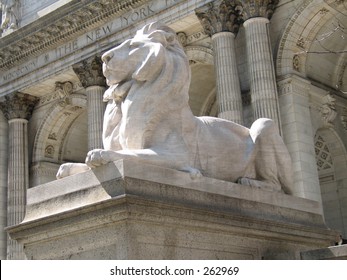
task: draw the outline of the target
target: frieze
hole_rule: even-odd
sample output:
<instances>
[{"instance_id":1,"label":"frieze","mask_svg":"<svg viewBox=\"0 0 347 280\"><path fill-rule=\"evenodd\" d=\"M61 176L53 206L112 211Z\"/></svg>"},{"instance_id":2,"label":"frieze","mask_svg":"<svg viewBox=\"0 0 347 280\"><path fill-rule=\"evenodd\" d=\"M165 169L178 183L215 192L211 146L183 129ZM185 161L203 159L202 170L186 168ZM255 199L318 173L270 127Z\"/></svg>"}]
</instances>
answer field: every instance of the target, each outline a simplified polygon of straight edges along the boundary
<instances>
[{"instance_id":1,"label":"frieze","mask_svg":"<svg viewBox=\"0 0 347 280\"><path fill-rule=\"evenodd\" d=\"M112 15L116 15L125 12L128 8L137 6L146 1L143 0L117 1L115 0L99 0L88 5L79 10L65 16L56 21L52 25L46 26L34 33L20 40L26 44L29 44L29 48L24 48L16 42L1 49L0 64L0 68L4 68L8 67L16 61L19 61L29 56L34 55L38 52L53 46L60 42L72 37L81 32L81 31L96 25ZM20 50L15 56L11 52L13 49L13 45L19 46ZM46 37L41 37L44 33Z\"/></svg>"},{"instance_id":2,"label":"frieze","mask_svg":"<svg viewBox=\"0 0 347 280\"><path fill-rule=\"evenodd\" d=\"M74 22L65 18L60 23L45 27L44 30L39 30L35 35L31 35L11 45L5 47L0 50L0 69L5 70L2 74L0 83L5 84L49 63L53 62L73 53L107 37L123 29L133 25L137 21L142 20L176 4L184 0L149 1L141 0L124 1L115 3L115 0L109 1L104 1L100 0L100 9L99 13L93 11L93 17L86 19L84 14L91 10L89 5L82 11L78 11L69 17L79 14L76 20L83 19L83 23L76 27ZM83 31L102 22L108 18L123 14L115 18L102 25L83 33ZM42 54L30 59L32 60L14 69L13 66L23 60L38 54ZM76 37L54 49L54 46L71 37ZM42 35L45 31L46 39L39 38L38 34ZM11 52L16 47L21 50L15 53ZM109 8L110 2L114 3ZM131 12L125 12L131 8ZM12 67L7 71L5 69Z\"/></svg>"}]
</instances>

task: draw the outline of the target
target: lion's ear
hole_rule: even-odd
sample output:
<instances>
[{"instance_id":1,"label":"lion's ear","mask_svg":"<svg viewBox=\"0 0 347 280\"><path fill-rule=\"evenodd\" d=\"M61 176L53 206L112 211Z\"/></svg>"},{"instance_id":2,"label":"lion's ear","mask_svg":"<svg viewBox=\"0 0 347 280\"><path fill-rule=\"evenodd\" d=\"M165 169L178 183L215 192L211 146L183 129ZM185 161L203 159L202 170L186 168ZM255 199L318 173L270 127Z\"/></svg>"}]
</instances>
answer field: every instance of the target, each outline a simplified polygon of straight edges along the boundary
<instances>
[{"instance_id":1,"label":"lion's ear","mask_svg":"<svg viewBox=\"0 0 347 280\"><path fill-rule=\"evenodd\" d=\"M153 42L157 42L162 44L165 48L166 47L172 43L173 43L175 39L175 35L171 33L161 30L157 30L149 34L148 38L150 38Z\"/></svg>"},{"instance_id":2,"label":"lion's ear","mask_svg":"<svg viewBox=\"0 0 347 280\"><path fill-rule=\"evenodd\" d=\"M158 46L156 47L152 47L146 58L142 61L138 69L132 74L132 78L138 81L149 81L155 79L163 68L164 59L163 48Z\"/></svg>"}]
</instances>

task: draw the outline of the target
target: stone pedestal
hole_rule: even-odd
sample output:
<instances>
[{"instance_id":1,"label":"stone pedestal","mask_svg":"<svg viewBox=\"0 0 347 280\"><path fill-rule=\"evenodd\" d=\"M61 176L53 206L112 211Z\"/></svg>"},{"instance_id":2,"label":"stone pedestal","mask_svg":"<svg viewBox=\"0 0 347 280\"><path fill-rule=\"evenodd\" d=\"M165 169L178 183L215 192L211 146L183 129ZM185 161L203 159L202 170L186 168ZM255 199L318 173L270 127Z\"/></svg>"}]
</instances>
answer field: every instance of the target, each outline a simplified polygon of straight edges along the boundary
<instances>
[{"instance_id":1,"label":"stone pedestal","mask_svg":"<svg viewBox=\"0 0 347 280\"><path fill-rule=\"evenodd\" d=\"M300 252L329 246L334 242L336 233L326 228L320 213L319 203L305 199L204 177L193 180L188 173L140 163L132 160L120 160L84 173L75 175L29 189L28 193L26 215L23 223L7 228L10 237L24 245L26 255L28 259L300 259Z\"/></svg>"}]
</instances>

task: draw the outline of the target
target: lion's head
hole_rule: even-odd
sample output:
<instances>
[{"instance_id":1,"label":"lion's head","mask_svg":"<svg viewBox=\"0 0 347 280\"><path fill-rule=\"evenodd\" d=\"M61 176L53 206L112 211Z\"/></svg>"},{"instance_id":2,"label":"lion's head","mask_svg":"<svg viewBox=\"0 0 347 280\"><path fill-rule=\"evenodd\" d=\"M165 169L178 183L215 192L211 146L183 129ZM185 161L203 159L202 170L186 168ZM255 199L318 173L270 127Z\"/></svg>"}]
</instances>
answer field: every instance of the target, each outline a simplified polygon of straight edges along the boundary
<instances>
[{"instance_id":1,"label":"lion's head","mask_svg":"<svg viewBox=\"0 0 347 280\"><path fill-rule=\"evenodd\" d=\"M165 79L162 82L170 83L174 79L181 84L190 84L190 75L189 64L183 49L177 39L175 32L170 28L157 22L145 25L142 29L138 31L134 37L125 41L118 46L104 53L102 57L103 62L103 72L111 91L119 85L129 81L144 82L153 82L161 76Z\"/></svg>"},{"instance_id":2,"label":"lion's head","mask_svg":"<svg viewBox=\"0 0 347 280\"><path fill-rule=\"evenodd\" d=\"M188 92L190 81L190 73L189 62L181 45L178 40L175 32L170 28L156 22L148 24L138 31L135 36L103 54L103 72L107 80L109 87L104 96L105 101L109 100L116 101L121 109L122 117L119 132L119 140L123 149L139 149L150 146L150 139L155 133L162 115L178 111L184 107L188 108Z\"/></svg>"}]
</instances>

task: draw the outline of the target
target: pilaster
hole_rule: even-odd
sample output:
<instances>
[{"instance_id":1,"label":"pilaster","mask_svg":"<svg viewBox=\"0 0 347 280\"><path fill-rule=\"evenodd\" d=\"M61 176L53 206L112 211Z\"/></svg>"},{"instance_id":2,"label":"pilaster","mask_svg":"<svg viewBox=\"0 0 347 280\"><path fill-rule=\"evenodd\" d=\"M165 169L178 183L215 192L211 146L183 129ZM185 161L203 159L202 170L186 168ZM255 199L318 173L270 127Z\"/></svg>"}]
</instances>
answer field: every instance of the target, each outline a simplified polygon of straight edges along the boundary
<instances>
[{"instance_id":1,"label":"pilaster","mask_svg":"<svg viewBox=\"0 0 347 280\"><path fill-rule=\"evenodd\" d=\"M219 110L219 117L241 124L243 123L242 102L240 84L238 75L235 48L235 37L239 29L241 22L239 14L237 1L216 1L196 10L196 14L200 21L205 31L212 39L214 54L217 89L217 99Z\"/></svg>"},{"instance_id":2,"label":"pilaster","mask_svg":"<svg viewBox=\"0 0 347 280\"><path fill-rule=\"evenodd\" d=\"M314 146L314 132L312 129L313 125L311 119L309 101L310 82L293 75L283 79L278 83L280 95L279 96L279 102L282 108L281 115L283 138L290 153L292 160L294 175L294 186L295 188L294 195L316 201L322 203Z\"/></svg>"},{"instance_id":3,"label":"pilaster","mask_svg":"<svg viewBox=\"0 0 347 280\"><path fill-rule=\"evenodd\" d=\"M75 72L78 76L83 86L86 90L88 111L88 149L90 150L98 148L103 148L102 137L103 118L105 106L103 100L103 95L105 91L106 81L103 75L102 70L102 62L100 56L94 56L74 66L73 68Z\"/></svg>"},{"instance_id":4,"label":"pilaster","mask_svg":"<svg viewBox=\"0 0 347 280\"><path fill-rule=\"evenodd\" d=\"M25 94L16 92L10 95L5 96L4 100L0 103L0 107L8 121L9 125L8 152L8 188L7 211L7 226L12 226L20 223L24 219L26 202L26 192L29 186L29 171L28 148L28 139L27 124L32 114L34 107L38 101L38 98ZM9 239L7 243L7 259L25 259L22 245L13 240Z\"/></svg>"}]
</instances>

